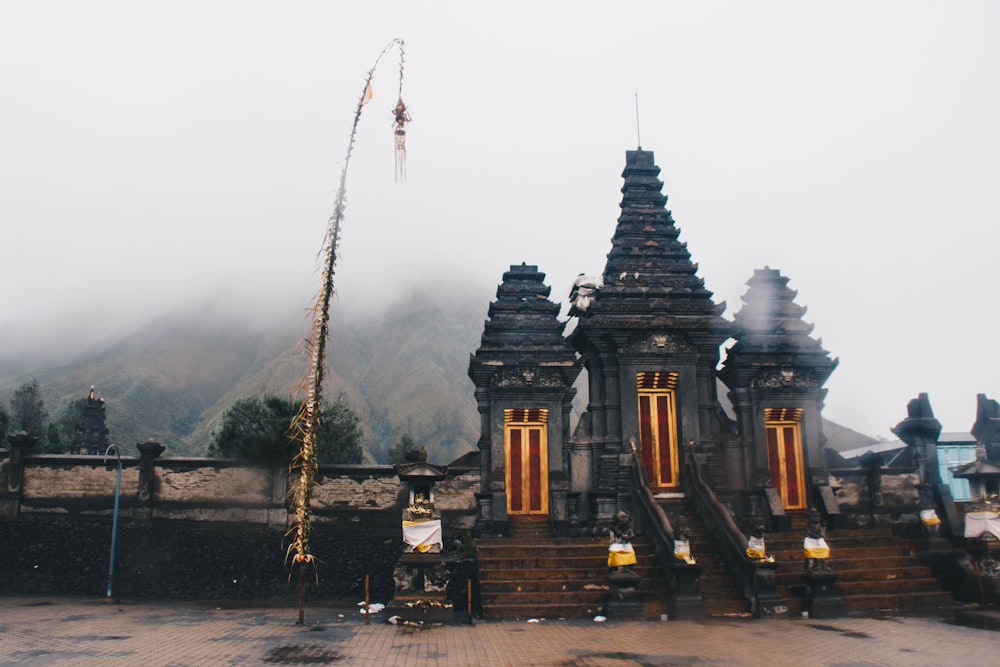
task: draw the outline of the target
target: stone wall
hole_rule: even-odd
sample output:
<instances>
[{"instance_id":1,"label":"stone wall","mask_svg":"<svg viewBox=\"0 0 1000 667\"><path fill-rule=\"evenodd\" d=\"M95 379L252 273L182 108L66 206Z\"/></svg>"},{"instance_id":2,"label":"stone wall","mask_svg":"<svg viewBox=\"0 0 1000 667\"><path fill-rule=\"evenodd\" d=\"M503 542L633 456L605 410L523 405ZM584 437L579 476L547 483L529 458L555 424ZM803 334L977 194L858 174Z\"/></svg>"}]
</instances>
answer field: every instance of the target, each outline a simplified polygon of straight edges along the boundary
<instances>
[{"instance_id":1,"label":"stone wall","mask_svg":"<svg viewBox=\"0 0 1000 667\"><path fill-rule=\"evenodd\" d=\"M149 462L151 495L143 497L140 458L123 456L114 591L116 595L201 599L257 599L294 600L297 593L286 563L289 485L298 480L286 470L247 466L227 459L161 458ZM9 479L9 450L0 452L0 593L102 594L106 591L116 469L106 469L102 457L72 456L28 456L23 459L20 486ZM318 567L319 585L311 577L307 595L312 600L362 600L364 576L369 574L373 600L387 601L392 593L392 570L402 550L400 520L409 495L391 466L320 466L314 500L313 552L322 560ZM455 468L436 486L435 498L442 513L446 543L456 542L475 522L479 469Z\"/></svg>"},{"instance_id":2,"label":"stone wall","mask_svg":"<svg viewBox=\"0 0 1000 667\"><path fill-rule=\"evenodd\" d=\"M904 473L882 474L879 481L879 488L873 489L871 476L863 469L831 470L831 484L836 490L835 494L842 513L848 517L849 524L853 527L892 527L902 534L913 532L919 525L919 495L918 490L919 476L915 473Z\"/></svg>"},{"instance_id":3,"label":"stone wall","mask_svg":"<svg viewBox=\"0 0 1000 667\"><path fill-rule=\"evenodd\" d=\"M117 468L105 468L101 457L74 456L70 457L58 457L44 465L32 465L23 476L22 495L22 506L29 511L66 511L54 499L73 499L79 508L92 507L98 511L103 506L107 506L106 500L113 498ZM138 466L130 466L122 469L121 496L136 496L138 489Z\"/></svg>"}]
</instances>

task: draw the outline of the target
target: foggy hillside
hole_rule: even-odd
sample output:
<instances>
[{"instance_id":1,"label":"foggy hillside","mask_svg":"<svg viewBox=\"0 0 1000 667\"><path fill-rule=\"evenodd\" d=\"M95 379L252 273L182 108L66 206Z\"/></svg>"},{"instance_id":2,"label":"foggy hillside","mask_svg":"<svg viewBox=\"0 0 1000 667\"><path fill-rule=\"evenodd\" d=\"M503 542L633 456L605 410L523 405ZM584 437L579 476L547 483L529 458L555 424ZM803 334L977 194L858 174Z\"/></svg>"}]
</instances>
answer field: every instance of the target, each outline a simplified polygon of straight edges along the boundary
<instances>
[{"instance_id":1,"label":"foggy hillside","mask_svg":"<svg viewBox=\"0 0 1000 667\"><path fill-rule=\"evenodd\" d=\"M295 398L309 363L302 344L310 323L300 316L246 322L202 304L156 318L125 336L82 353L76 360L67 354L50 364L38 355L30 361L0 358L0 393L6 406L12 392L23 383L37 378L51 421L60 418L69 402L85 396L92 384L105 401L110 440L132 454L135 443L151 437L167 446L166 456L203 455L224 411L237 399L267 392ZM474 448L479 426L472 385L466 374L469 355L477 348L490 295L477 298L416 291L379 314L352 317L344 311L335 312L331 323L330 372L323 393L330 400L344 399L362 419L366 460L382 462L386 450L405 433L428 448L434 461L448 462Z\"/></svg>"},{"instance_id":2,"label":"foggy hillside","mask_svg":"<svg viewBox=\"0 0 1000 667\"><path fill-rule=\"evenodd\" d=\"M309 365L302 343L310 324L300 313L268 317L208 301L164 315L108 343L45 363L44 357L0 357L0 396L6 405L14 389L33 378L38 380L50 419L59 420L70 402L85 396L93 384L105 402L110 439L127 453L135 453L134 444L152 437L167 446L166 456L204 455L224 411L240 398L268 393L300 398L299 385ZM343 400L361 417L366 462L384 462L387 450L405 433L427 448L432 461L447 463L473 449L479 436L479 420L471 382L467 375L468 359L478 346L491 294L461 295L415 290L382 311L361 316L336 308L331 325L330 368L324 392L329 401ZM825 420L824 430L831 448L841 450L870 444L874 439ZM574 416L586 407L586 383L581 375ZM725 403L725 388L720 386L719 397Z\"/></svg>"}]
</instances>

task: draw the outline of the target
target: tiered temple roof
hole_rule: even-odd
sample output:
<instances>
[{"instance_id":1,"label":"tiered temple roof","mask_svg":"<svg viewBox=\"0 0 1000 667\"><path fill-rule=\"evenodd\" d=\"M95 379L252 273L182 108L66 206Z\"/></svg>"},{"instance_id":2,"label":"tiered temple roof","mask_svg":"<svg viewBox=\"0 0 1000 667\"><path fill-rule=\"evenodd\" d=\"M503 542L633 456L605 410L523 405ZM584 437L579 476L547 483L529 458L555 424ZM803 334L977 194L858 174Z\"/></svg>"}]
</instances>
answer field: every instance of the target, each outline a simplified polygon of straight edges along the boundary
<instances>
[{"instance_id":1,"label":"tiered temple roof","mask_svg":"<svg viewBox=\"0 0 1000 667\"><path fill-rule=\"evenodd\" d=\"M802 319L808 309L793 302L798 292L787 287L788 278L781 275L779 271L766 267L754 271L753 277L747 282L749 289L742 299L745 305L735 316L737 342L728 350L725 362L719 376L731 389L753 385L774 386L823 386L838 364L822 346L822 341L810 337L813 327Z\"/></svg>"},{"instance_id":2,"label":"tiered temple roof","mask_svg":"<svg viewBox=\"0 0 1000 667\"><path fill-rule=\"evenodd\" d=\"M549 300L550 289L544 282L545 275L536 266L523 264L512 266L503 276L503 281L497 290L497 299L490 304L480 346L470 360L469 375L477 386L485 386L501 367L515 368L541 367L552 369L567 386L571 385L579 373L581 364L569 342L563 336L564 325L557 318L561 306Z\"/></svg>"},{"instance_id":3,"label":"tiered temple roof","mask_svg":"<svg viewBox=\"0 0 1000 667\"><path fill-rule=\"evenodd\" d=\"M626 165L622 175L625 180L622 190L621 212L603 275L603 284L580 326L597 327L603 325L632 327L729 328L720 316L726 305L713 303L712 294L697 275L697 264L693 263L685 243L679 241L679 231L665 205L668 199L662 192L663 183L658 178L660 170L655 164L652 151L626 151Z\"/></svg>"}]
</instances>

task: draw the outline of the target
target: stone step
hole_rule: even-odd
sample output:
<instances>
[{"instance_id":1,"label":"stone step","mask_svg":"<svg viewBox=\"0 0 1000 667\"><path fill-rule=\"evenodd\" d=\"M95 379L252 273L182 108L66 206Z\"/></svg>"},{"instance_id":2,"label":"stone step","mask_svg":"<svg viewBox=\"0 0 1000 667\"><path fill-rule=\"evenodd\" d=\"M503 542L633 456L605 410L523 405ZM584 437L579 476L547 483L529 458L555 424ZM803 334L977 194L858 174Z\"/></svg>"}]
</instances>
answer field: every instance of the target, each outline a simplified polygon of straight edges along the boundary
<instances>
[{"instance_id":1,"label":"stone step","mask_svg":"<svg viewBox=\"0 0 1000 667\"><path fill-rule=\"evenodd\" d=\"M912 549L911 545L902 541L896 541L891 538L885 539L874 537L838 535L839 536L826 537L825 540L831 549L839 549L865 547L872 545L887 546L892 546L906 553L910 553ZM802 550L804 537L795 537L776 539L765 536L765 542L768 551Z\"/></svg>"},{"instance_id":2,"label":"stone step","mask_svg":"<svg viewBox=\"0 0 1000 667\"><path fill-rule=\"evenodd\" d=\"M930 577L926 578L900 578L892 580L866 581L852 581L842 582L838 580L835 584L835 589L842 597L851 596L877 595L907 592L941 593L941 585L937 579Z\"/></svg>"},{"instance_id":3,"label":"stone step","mask_svg":"<svg viewBox=\"0 0 1000 667\"><path fill-rule=\"evenodd\" d=\"M896 610L935 609L945 609L953 607L953 598L949 593L942 591L921 592L858 595L843 598L849 611Z\"/></svg>"},{"instance_id":4,"label":"stone step","mask_svg":"<svg viewBox=\"0 0 1000 667\"><path fill-rule=\"evenodd\" d=\"M662 499L658 502L664 510L675 529L679 519L683 517L688 529L692 555L700 566L700 586L702 602L706 613L711 616L747 615L749 609L749 605L735 579L721 560L721 555L718 544L697 513L691 510L683 499Z\"/></svg>"},{"instance_id":5,"label":"stone step","mask_svg":"<svg viewBox=\"0 0 1000 667\"><path fill-rule=\"evenodd\" d=\"M480 568L479 578L481 582L487 583L517 580L518 581L539 580L558 582L563 582L569 580L584 580L594 582L606 582L608 571L605 563L599 567L540 570L536 568ZM637 565L635 572L645 579L659 578L661 573L657 567Z\"/></svg>"},{"instance_id":6,"label":"stone step","mask_svg":"<svg viewBox=\"0 0 1000 667\"><path fill-rule=\"evenodd\" d=\"M917 592L941 592L939 582L933 578L921 578L909 579L902 578L893 580L868 581L862 580L843 582L838 580L834 585L835 593L842 598L870 595L878 595ZM792 595L801 596L806 592L806 584L800 578L798 582L791 581L787 583L782 582L779 587L788 589Z\"/></svg>"},{"instance_id":7,"label":"stone step","mask_svg":"<svg viewBox=\"0 0 1000 667\"><path fill-rule=\"evenodd\" d=\"M877 583L900 580L928 580L936 582L930 569L925 566L913 566L915 567L871 569L839 569L831 567L838 575L837 584L860 581L864 582ZM791 585L801 583L802 570L796 571L783 571L779 569L775 575L775 581L777 585ZM841 563L841 567L850 567L853 563Z\"/></svg>"},{"instance_id":8,"label":"stone step","mask_svg":"<svg viewBox=\"0 0 1000 667\"><path fill-rule=\"evenodd\" d=\"M524 550L555 549L571 550L576 549L607 549L609 545L609 539L604 536L599 537L579 537L575 538L563 537L558 538L554 537L527 542L509 538L480 538L477 542L477 548L490 550L494 549L505 550L526 549ZM638 550L644 549L653 550L653 542L649 537L637 536L632 541L633 546Z\"/></svg>"},{"instance_id":9,"label":"stone step","mask_svg":"<svg viewBox=\"0 0 1000 667\"><path fill-rule=\"evenodd\" d=\"M547 592L534 592L490 594L482 593L482 606L484 618L492 619L504 619L536 617L585 618L605 612L609 596L609 591L593 591L584 593L578 592L559 594ZM654 618L666 612L666 605L661 591L647 591L637 590L639 601L646 611L646 617Z\"/></svg>"},{"instance_id":10,"label":"stone step","mask_svg":"<svg viewBox=\"0 0 1000 667\"><path fill-rule=\"evenodd\" d=\"M556 556L522 557L487 557L479 556L479 570L549 570L568 569L604 571L606 575L607 559L607 551L595 556L577 556L564 558ZM649 567L658 571L655 555L651 554L637 554L637 567Z\"/></svg>"},{"instance_id":11,"label":"stone step","mask_svg":"<svg viewBox=\"0 0 1000 667\"><path fill-rule=\"evenodd\" d=\"M845 596L841 597L847 611L857 613L881 611L891 611L900 612L951 609L953 605L953 598L949 593L940 591L922 592L895 592ZM803 608L803 599L804 591L795 590L787 591L779 588L779 593L785 596L788 606L788 612L791 616L800 614Z\"/></svg>"},{"instance_id":12,"label":"stone step","mask_svg":"<svg viewBox=\"0 0 1000 667\"><path fill-rule=\"evenodd\" d=\"M703 601L706 614L713 617L750 617L751 615L747 602L742 598L738 600L705 600Z\"/></svg>"},{"instance_id":13,"label":"stone step","mask_svg":"<svg viewBox=\"0 0 1000 667\"><path fill-rule=\"evenodd\" d=\"M606 578L604 582L592 579L538 580L508 579L510 580L495 579L491 580L485 585L481 581L481 589L490 595L509 593L509 594L524 593L547 593L558 594L578 592L591 592L604 591L605 595L612 589ZM653 591L664 594L669 590L669 586L665 579L644 579L635 587L639 591Z\"/></svg>"},{"instance_id":14,"label":"stone step","mask_svg":"<svg viewBox=\"0 0 1000 667\"><path fill-rule=\"evenodd\" d=\"M608 545L604 543L594 544L565 545L551 543L531 545L516 544L506 545L477 545L477 551L484 557L512 558L522 556L527 558L548 557L574 557L593 557L598 554L607 552Z\"/></svg>"},{"instance_id":15,"label":"stone step","mask_svg":"<svg viewBox=\"0 0 1000 667\"><path fill-rule=\"evenodd\" d=\"M545 604L495 603L482 605L483 615L486 619L523 620L529 619L588 618L604 613L604 601L593 603L587 603L581 604L576 601L564 604L557 603Z\"/></svg>"},{"instance_id":16,"label":"stone step","mask_svg":"<svg viewBox=\"0 0 1000 667\"><path fill-rule=\"evenodd\" d=\"M834 592L843 602L848 611L857 612L881 610L911 610L929 608L951 607L952 595L942 590L942 584L915 555L913 545L896 537L887 528L829 531L824 537L831 550L831 556L827 563L830 569L839 575L833 586ZM776 590L787 599L790 614L800 613L807 588L801 577L803 568L792 564L805 562L802 547L803 534L797 535L792 532L765 535L768 551L784 566L775 573Z\"/></svg>"},{"instance_id":17,"label":"stone step","mask_svg":"<svg viewBox=\"0 0 1000 667\"><path fill-rule=\"evenodd\" d=\"M872 558L895 557L911 558L912 556L906 548L899 545L892 545L884 546L875 544L863 547L851 547L836 549L831 545L831 561L847 562L856 558ZM801 546L795 549L781 550L773 549L767 544L767 554L774 556L779 563L801 562L804 560L803 551Z\"/></svg>"},{"instance_id":18,"label":"stone step","mask_svg":"<svg viewBox=\"0 0 1000 667\"><path fill-rule=\"evenodd\" d=\"M524 540L507 538L482 539L477 544L481 600L484 617L492 619L536 618L582 618L602 613L613 592L608 579L608 541L607 537L583 538L556 538L549 536ZM641 577L636 593L644 612L654 617L666 612L669 587L658 566L654 548L649 538L641 537L632 541L637 557L636 573Z\"/></svg>"},{"instance_id":19,"label":"stone step","mask_svg":"<svg viewBox=\"0 0 1000 667\"><path fill-rule=\"evenodd\" d=\"M515 599L520 598L522 594L540 594L560 596L565 593L583 593L597 595L604 595L602 599L607 597L610 587L608 583L601 584L592 579L578 580L578 579L569 580L492 580L487 583L481 581L481 589L484 602L488 601L495 602L501 597Z\"/></svg>"}]
</instances>

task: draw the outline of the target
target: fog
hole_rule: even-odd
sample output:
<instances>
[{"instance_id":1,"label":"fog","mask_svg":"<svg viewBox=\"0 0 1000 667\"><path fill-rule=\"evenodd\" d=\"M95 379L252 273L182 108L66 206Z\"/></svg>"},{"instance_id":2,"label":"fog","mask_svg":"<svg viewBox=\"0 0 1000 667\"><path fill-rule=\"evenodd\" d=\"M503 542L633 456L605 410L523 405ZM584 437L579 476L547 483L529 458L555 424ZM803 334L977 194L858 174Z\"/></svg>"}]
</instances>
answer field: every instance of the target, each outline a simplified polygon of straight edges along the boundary
<instances>
[{"instance_id":1,"label":"fog","mask_svg":"<svg viewBox=\"0 0 1000 667\"><path fill-rule=\"evenodd\" d=\"M754 269L769 265L788 277L824 345L841 364L828 383L827 417L868 434L888 436L910 398L925 390L946 432L969 429L978 392L1000 399L1000 367L990 345L1000 322L996 305L1000 134L1000 4L987 2L635 2L613 3L179 2L0 2L0 358L65 344L83 345L194 300L218 299L250 318L298 317L318 288L317 254L332 207L354 111L369 67L394 36L407 43L402 96L413 118L407 133L407 183L394 184L391 114L399 92L398 52L390 51L378 67L350 168L337 285L337 317L354 317L396 299L411 287L457 285L482 292L483 314L506 267L524 261L545 271L555 300L564 302L574 275L601 272L617 218L625 150L654 150L670 208L703 278L731 319Z\"/></svg>"}]
</instances>

